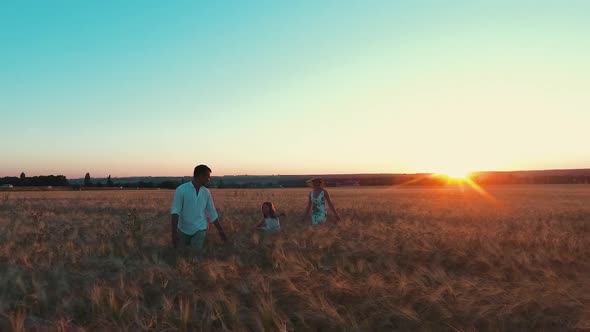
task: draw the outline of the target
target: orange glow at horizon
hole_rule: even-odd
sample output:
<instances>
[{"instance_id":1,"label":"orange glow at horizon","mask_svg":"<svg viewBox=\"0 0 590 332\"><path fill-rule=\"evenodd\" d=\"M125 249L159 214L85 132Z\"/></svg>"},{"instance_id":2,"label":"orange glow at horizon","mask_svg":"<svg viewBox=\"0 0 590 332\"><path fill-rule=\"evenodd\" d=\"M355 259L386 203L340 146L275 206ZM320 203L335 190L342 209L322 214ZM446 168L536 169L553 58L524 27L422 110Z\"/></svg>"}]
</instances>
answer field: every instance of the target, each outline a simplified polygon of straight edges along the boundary
<instances>
[{"instance_id":1,"label":"orange glow at horizon","mask_svg":"<svg viewBox=\"0 0 590 332\"><path fill-rule=\"evenodd\" d=\"M447 174L438 173L431 176L446 179L447 185L458 185L462 186L466 185L474 190L483 197L495 204L498 203L496 199L476 182L471 178L472 173L470 172L466 173L458 172L459 173Z\"/></svg>"}]
</instances>

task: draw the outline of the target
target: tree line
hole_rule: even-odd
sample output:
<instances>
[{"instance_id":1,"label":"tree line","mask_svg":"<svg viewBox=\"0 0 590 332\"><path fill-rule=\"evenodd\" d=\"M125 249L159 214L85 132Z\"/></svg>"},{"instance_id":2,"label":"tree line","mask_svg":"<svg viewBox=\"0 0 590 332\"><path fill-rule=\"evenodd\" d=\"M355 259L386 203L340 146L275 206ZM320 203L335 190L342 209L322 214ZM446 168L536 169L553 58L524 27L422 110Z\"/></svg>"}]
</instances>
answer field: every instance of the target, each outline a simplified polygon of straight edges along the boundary
<instances>
[{"instance_id":1,"label":"tree line","mask_svg":"<svg viewBox=\"0 0 590 332\"><path fill-rule=\"evenodd\" d=\"M15 187L37 186L42 187L52 186L59 187L70 187L74 189L93 188L151 188L174 189L180 185L182 181L167 180L163 181L141 181L120 183L113 181L110 175L103 181L93 180L87 172L82 184L71 184L64 175L54 175L27 177L23 172L19 177L6 177L0 178L0 185L11 185ZM364 176L346 175L341 177L333 176L326 179L329 186L381 186L404 185L419 185L434 186L447 184L447 179L438 177L432 177L425 174L421 175L411 174L404 174L400 175L384 175ZM590 175L545 175L541 174L529 175L516 175L509 172L502 173L480 174L473 174L471 179L481 185L528 184L590 184ZM229 181L220 177L212 179L210 186L217 188L230 188L234 189L249 188L289 188L306 187L305 177L287 178L270 181L263 179L258 180L254 178L246 181Z\"/></svg>"},{"instance_id":2,"label":"tree line","mask_svg":"<svg viewBox=\"0 0 590 332\"><path fill-rule=\"evenodd\" d=\"M124 183L114 182L110 174L107 178L105 182L93 180L88 172L85 174L83 185L77 185L71 186L75 189L81 189L85 187L90 188L106 188L110 187L123 188L148 188L146 189L155 188L170 189L174 189L182 183L179 181L172 181L152 182L148 181L126 182Z\"/></svg>"},{"instance_id":3,"label":"tree line","mask_svg":"<svg viewBox=\"0 0 590 332\"><path fill-rule=\"evenodd\" d=\"M25 173L21 173L20 177L6 177L0 178L0 185L11 185L15 187L34 186L69 186L69 182L65 176L61 175L36 176L32 177L26 177Z\"/></svg>"}]
</instances>

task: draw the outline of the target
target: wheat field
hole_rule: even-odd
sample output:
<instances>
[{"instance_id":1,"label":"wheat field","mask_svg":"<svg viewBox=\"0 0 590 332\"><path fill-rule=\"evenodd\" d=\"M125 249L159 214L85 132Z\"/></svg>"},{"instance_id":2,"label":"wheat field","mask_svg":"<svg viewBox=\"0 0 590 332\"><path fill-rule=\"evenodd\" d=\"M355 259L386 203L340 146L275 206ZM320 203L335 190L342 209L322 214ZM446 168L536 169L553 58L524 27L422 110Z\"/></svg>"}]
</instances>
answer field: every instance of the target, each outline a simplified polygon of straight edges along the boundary
<instances>
[{"instance_id":1,"label":"wheat field","mask_svg":"<svg viewBox=\"0 0 590 332\"><path fill-rule=\"evenodd\" d=\"M308 190L298 189L238 190L211 190L230 241L221 243L213 227L208 234L205 252L197 256L174 251L170 246L169 215L173 191L21 192L0 193L0 330L79 331L99 330L234 331L414 331L578 330L590 329L590 185L557 186L501 186L487 188L489 197L461 187L425 188L409 187L328 189L343 220L340 224L330 219L326 225L312 227L301 222ZM288 216L281 219L283 232L266 236L253 230L260 217L259 204L269 199Z\"/></svg>"}]
</instances>

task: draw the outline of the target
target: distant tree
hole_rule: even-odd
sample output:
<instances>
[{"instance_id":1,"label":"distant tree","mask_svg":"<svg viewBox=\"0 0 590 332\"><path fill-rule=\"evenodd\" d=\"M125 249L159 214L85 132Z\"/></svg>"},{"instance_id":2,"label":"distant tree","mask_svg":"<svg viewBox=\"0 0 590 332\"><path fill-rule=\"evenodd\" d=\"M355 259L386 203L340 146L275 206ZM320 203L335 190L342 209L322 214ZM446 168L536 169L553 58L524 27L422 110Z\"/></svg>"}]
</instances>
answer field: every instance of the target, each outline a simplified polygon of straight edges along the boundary
<instances>
[{"instance_id":1,"label":"distant tree","mask_svg":"<svg viewBox=\"0 0 590 332\"><path fill-rule=\"evenodd\" d=\"M9 184L14 185L12 186L17 186L19 182L19 178L15 177L3 177L5 178L0 178L0 185Z\"/></svg>"},{"instance_id":2,"label":"distant tree","mask_svg":"<svg viewBox=\"0 0 590 332\"><path fill-rule=\"evenodd\" d=\"M140 183L139 187L144 188L154 188L155 186L156 185L152 182L142 182L144 181L140 182Z\"/></svg>"},{"instance_id":3,"label":"distant tree","mask_svg":"<svg viewBox=\"0 0 590 332\"><path fill-rule=\"evenodd\" d=\"M168 189L176 189L180 184L179 182L175 181L163 181L165 182L161 182L158 186L159 188Z\"/></svg>"},{"instance_id":4,"label":"distant tree","mask_svg":"<svg viewBox=\"0 0 590 332\"><path fill-rule=\"evenodd\" d=\"M92 186L91 178L89 173L86 173L84 181L84 186L88 187Z\"/></svg>"},{"instance_id":5,"label":"distant tree","mask_svg":"<svg viewBox=\"0 0 590 332\"><path fill-rule=\"evenodd\" d=\"M107 179L107 187L112 187L113 185L113 183L111 179L111 175L109 175Z\"/></svg>"},{"instance_id":6,"label":"distant tree","mask_svg":"<svg viewBox=\"0 0 590 332\"><path fill-rule=\"evenodd\" d=\"M25 173L23 171L20 175L20 179L24 181L26 177Z\"/></svg>"},{"instance_id":7,"label":"distant tree","mask_svg":"<svg viewBox=\"0 0 590 332\"><path fill-rule=\"evenodd\" d=\"M218 188L225 188L225 185L222 179L220 179L218 183Z\"/></svg>"}]
</instances>

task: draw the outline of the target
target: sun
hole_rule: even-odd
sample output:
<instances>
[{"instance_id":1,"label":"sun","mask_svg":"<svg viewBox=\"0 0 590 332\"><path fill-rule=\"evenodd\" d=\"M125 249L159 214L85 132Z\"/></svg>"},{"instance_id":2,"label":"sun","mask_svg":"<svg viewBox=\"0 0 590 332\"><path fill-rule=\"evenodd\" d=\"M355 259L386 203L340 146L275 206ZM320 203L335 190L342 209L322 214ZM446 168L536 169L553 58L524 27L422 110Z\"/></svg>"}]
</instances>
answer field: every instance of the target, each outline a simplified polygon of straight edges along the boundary
<instances>
[{"instance_id":1,"label":"sun","mask_svg":"<svg viewBox=\"0 0 590 332\"><path fill-rule=\"evenodd\" d=\"M470 172L454 171L452 172L448 172L444 173L444 175L451 179L458 180L467 180L469 179L471 174Z\"/></svg>"},{"instance_id":2,"label":"sun","mask_svg":"<svg viewBox=\"0 0 590 332\"><path fill-rule=\"evenodd\" d=\"M446 171L433 174L435 177L444 178L445 178L450 181L455 182L465 182L469 180L471 176L472 172L467 171L463 170L448 170Z\"/></svg>"},{"instance_id":3,"label":"sun","mask_svg":"<svg viewBox=\"0 0 590 332\"><path fill-rule=\"evenodd\" d=\"M497 200L481 186L477 182L477 172L469 172L462 170L458 170L454 171L447 171L443 173L435 173L431 174L431 177L440 179L444 184L451 186L457 186L462 189L467 188L471 188L494 204L496 204Z\"/></svg>"}]
</instances>

